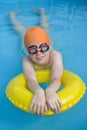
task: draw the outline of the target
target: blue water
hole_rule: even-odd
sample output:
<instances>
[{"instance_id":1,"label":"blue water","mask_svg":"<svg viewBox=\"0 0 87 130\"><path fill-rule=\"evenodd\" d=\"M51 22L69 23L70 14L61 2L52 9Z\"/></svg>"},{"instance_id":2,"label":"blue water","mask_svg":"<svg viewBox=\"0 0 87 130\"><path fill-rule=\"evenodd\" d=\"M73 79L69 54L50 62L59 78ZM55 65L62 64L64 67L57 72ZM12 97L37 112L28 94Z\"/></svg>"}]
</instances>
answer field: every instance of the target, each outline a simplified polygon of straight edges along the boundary
<instances>
[{"instance_id":1,"label":"blue water","mask_svg":"<svg viewBox=\"0 0 87 130\"><path fill-rule=\"evenodd\" d=\"M64 68L69 70L77 74L82 78L86 85L87 85L87 4L86 0L37 0L39 1L33 0L14 0L16 1L8 0L4 0L2 1L0 0L0 130L41 130L57 130L55 129L62 130L87 130L87 91L84 96L80 101L80 102L66 112L51 116L45 116L41 117L27 113L17 108L12 104L9 102L5 95L5 91L7 83L15 76L20 73L22 72L22 63L21 63L23 56L21 50L21 39L17 33L14 30L9 17L9 12L11 11L18 10L22 11L17 15L18 20L26 27L26 29L32 26L38 25L41 23L39 22L40 18L39 16L30 12L30 11L35 8L41 8L41 7L45 9L49 22L50 32L50 36L53 42L54 48L59 51L60 51L63 57Z\"/></svg>"}]
</instances>

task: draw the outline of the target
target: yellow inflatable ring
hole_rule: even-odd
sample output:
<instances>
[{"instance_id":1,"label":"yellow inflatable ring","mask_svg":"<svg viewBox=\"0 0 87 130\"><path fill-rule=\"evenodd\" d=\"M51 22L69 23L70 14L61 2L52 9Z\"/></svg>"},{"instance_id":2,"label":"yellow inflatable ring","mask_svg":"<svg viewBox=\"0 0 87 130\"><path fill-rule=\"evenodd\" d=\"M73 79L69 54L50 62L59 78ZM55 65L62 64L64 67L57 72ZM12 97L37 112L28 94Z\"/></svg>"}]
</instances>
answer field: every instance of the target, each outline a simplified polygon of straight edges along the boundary
<instances>
[{"instance_id":1,"label":"yellow inflatable ring","mask_svg":"<svg viewBox=\"0 0 87 130\"><path fill-rule=\"evenodd\" d=\"M62 78L62 84L64 87L63 89L58 92L57 93L60 98L62 102L62 107L60 112L62 112L70 108L76 104L83 96L83 93L84 95L86 89L85 85L81 79L80 78L80 77L73 73L66 70L64 70ZM8 98L14 105L23 110L27 112L29 112L29 106L30 106L33 95L33 93L27 89L27 82L23 74L21 74L15 77L15 78L11 80L6 89L6 94ZM36 74L38 82L38 83L49 82L50 82L50 70L36 70ZM51 115L55 113L50 110L46 113L43 114L45 115Z\"/></svg>"}]
</instances>

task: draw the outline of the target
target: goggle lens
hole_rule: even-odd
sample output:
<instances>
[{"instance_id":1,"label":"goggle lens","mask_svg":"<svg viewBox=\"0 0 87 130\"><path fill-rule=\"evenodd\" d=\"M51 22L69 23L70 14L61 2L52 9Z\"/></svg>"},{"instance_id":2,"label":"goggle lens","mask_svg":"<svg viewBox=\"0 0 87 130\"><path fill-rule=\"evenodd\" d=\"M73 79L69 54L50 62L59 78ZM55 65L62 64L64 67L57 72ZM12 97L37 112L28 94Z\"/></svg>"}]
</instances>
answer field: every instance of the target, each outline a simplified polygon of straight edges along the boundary
<instances>
[{"instance_id":1,"label":"goggle lens","mask_svg":"<svg viewBox=\"0 0 87 130\"><path fill-rule=\"evenodd\" d=\"M31 51L27 51L31 54L35 54L37 52L36 48L32 48L32 49L29 50Z\"/></svg>"}]
</instances>

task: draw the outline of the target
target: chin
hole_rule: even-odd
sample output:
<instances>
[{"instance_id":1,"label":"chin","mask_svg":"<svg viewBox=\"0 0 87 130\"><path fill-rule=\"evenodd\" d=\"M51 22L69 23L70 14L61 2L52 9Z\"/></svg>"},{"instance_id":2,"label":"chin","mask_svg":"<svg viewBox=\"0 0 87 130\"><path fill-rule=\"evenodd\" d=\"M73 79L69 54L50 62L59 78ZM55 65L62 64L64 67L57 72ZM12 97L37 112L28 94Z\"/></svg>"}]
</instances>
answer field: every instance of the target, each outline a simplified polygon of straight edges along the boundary
<instances>
[{"instance_id":1,"label":"chin","mask_svg":"<svg viewBox=\"0 0 87 130\"><path fill-rule=\"evenodd\" d=\"M42 61L37 61L36 63L39 65L43 65L46 64Z\"/></svg>"},{"instance_id":2,"label":"chin","mask_svg":"<svg viewBox=\"0 0 87 130\"><path fill-rule=\"evenodd\" d=\"M43 60L36 60L36 64L41 65L45 65L45 62L47 61Z\"/></svg>"}]
</instances>

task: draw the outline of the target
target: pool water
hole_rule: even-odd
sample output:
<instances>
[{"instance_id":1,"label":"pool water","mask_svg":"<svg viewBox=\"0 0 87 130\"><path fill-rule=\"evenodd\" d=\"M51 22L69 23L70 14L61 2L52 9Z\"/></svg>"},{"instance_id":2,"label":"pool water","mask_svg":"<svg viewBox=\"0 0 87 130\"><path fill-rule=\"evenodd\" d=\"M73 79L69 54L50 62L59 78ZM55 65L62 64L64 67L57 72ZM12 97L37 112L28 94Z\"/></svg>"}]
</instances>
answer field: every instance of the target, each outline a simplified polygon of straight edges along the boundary
<instances>
[{"instance_id":1,"label":"pool water","mask_svg":"<svg viewBox=\"0 0 87 130\"><path fill-rule=\"evenodd\" d=\"M86 130L87 128L87 91L85 94L83 98L73 107L65 112L51 116L42 116L42 117L28 113L25 112L17 108L12 104L9 101L6 97L5 92L6 86L11 79L18 74L22 72L23 72L22 67L22 59L24 56L21 50L21 39L19 35L15 32L10 20L9 15L10 11L14 11L18 10L22 11L17 15L17 19L28 29L28 28L33 26L40 25L40 19L39 15L31 13L31 10L35 8L44 8L49 22L50 34L51 39L53 43L54 47L57 51L60 51L63 57L64 69L66 69L71 71L79 75L85 83L87 86L87 4L86 0L73 0L67 1L69 0L43 0L45 1L40 0L36 1L36 0L29 1L31 0L14 0L16 1L8 0L3 0L5 1L0 1L0 130L34 130L38 129L45 130L57 130L55 129L62 130Z\"/></svg>"}]
</instances>

